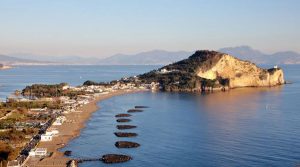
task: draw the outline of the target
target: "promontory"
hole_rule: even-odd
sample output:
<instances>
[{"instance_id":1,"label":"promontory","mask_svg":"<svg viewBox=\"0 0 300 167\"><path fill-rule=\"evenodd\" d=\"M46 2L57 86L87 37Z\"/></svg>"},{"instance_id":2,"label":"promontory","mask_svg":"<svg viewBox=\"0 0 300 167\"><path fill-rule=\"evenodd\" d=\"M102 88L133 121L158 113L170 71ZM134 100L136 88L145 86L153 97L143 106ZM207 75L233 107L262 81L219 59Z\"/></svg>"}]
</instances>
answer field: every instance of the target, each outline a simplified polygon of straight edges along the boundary
<instances>
[{"instance_id":1,"label":"promontory","mask_svg":"<svg viewBox=\"0 0 300 167\"><path fill-rule=\"evenodd\" d=\"M219 52L206 50L201 50L196 52L186 59L170 64L158 69L136 76L113 81L106 83L99 83L91 81L87 81L83 84L87 86L92 85L99 85L106 86L115 84L139 87L144 87L152 89L158 89L164 91L172 91L179 92L177 91L190 92L197 91L201 92L217 90L225 90L242 87L268 87L280 85L285 83L283 70L275 65L274 68L266 69L261 68L254 64L248 61L238 59L231 55Z\"/></svg>"},{"instance_id":2,"label":"promontory","mask_svg":"<svg viewBox=\"0 0 300 167\"><path fill-rule=\"evenodd\" d=\"M276 66L270 69L264 69L259 67L253 63L239 59L227 54L214 51L202 50L201 51L197 51L192 55L186 59L180 61L163 67L159 69L138 76L142 83L153 83L157 82L162 90L169 91L204 91L214 89L219 89L223 90L228 89L242 87L266 87L280 85L285 83L283 70Z\"/></svg>"}]
</instances>

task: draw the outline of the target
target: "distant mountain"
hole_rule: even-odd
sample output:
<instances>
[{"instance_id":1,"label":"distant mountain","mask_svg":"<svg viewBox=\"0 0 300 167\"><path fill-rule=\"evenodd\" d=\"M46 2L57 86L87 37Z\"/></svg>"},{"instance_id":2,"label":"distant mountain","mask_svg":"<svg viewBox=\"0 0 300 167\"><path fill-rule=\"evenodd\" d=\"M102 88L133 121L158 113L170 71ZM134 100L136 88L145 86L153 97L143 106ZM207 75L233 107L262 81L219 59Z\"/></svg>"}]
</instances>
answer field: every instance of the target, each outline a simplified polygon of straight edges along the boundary
<instances>
[{"instance_id":1,"label":"distant mountain","mask_svg":"<svg viewBox=\"0 0 300 167\"><path fill-rule=\"evenodd\" d=\"M191 52L182 51L172 52L161 50L154 50L152 51L144 52L136 54L131 55L119 54L103 59L98 62L98 64L123 65L163 65L172 63L186 58L190 55L191 55Z\"/></svg>"},{"instance_id":2,"label":"distant mountain","mask_svg":"<svg viewBox=\"0 0 300 167\"><path fill-rule=\"evenodd\" d=\"M161 50L155 50L151 51L131 55L118 54L101 60L96 64L122 65L163 65L170 64L177 61L188 58L187 57L193 53L191 52L184 51L172 52ZM243 60L247 60L253 62L257 64L273 64L271 65L280 64L300 64L300 54L295 52L289 51L283 52L279 52L272 54L266 54L258 50L254 49L249 46L239 46L237 47L231 47L223 48L218 50L219 52L226 53L239 58Z\"/></svg>"},{"instance_id":3,"label":"distant mountain","mask_svg":"<svg viewBox=\"0 0 300 167\"><path fill-rule=\"evenodd\" d=\"M33 60L44 62L51 62L55 64L72 65L92 65L97 64L97 62L101 59L94 57L89 57L71 56L41 56L30 54L14 54L10 56L12 56L17 58L21 58Z\"/></svg>"},{"instance_id":4,"label":"distant mountain","mask_svg":"<svg viewBox=\"0 0 300 167\"><path fill-rule=\"evenodd\" d=\"M148 51L130 55L128 54L117 54L103 59L95 57L91 57L69 56L40 56L28 54L15 54L11 55L12 61L17 60L24 60L22 61L30 60L34 60L38 62L52 62L56 64L75 65L163 65L172 63L188 57L192 52L181 51L173 52L161 50L154 50L152 51Z\"/></svg>"},{"instance_id":5,"label":"distant mountain","mask_svg":"<svg viewBox=\"0 0 300 167\"><path fill-rule=\"evenodd\" d=\"M33 60L20 58L12 57L13 56L0 55L0 63L6 65L42 65L52 63L50 62L39 61Z\"/></svg>"},{"instance_id":6,"label":"distant mountain","mask_svg":"<svg viewBox=\"0 0 300 167\"><path fill-rule=\"evenodd\" d=\"M275 61L277 65L278 64L300 64L300 54L296 52L290 51L287 51L283 52L278 52L271 55L269 55L269 63Z\"/></svg>"},{"instance_id":7,"label":"distant mountain","mask_svg":"<svg viewBox=\"0 0 300 167\"><path fill-rule=\"evenodd\" d=\"M283 52L279 52L272 54L265 54L258 50L256 50L248 46L241 46L237 47L230 47L219 49L219 52L226 53L234 56L244 60L248 60L258 64L300 64L300 54L295 52L289 51Z\"/></svg>"},{"instance_id":8,"label":"distant mountain","mask_svg":"<svg viewBox=\"0 0 300 167\"><path fill-rule=\"evenodd\" d=\"M186 58L193 53L192 52L184 51L179 51L175 52L162 50L154 50L150 51L134 54L117 54L103 59L96 57L65 56L41 56L26 54L15 54L7 56L0 55L0 64L15 65L47 65L52 64L75 65L165 65L173 63ZM247 60L259 64L300 64L300 54L295 52L289 51L283 52L279 52L272 54L266 54L258 50L256 50L248 46L239 46L237 47L231 47L223 48L218 50L219 52L226 53L239 58L243 60Z\"/></svg>"}]
</instances>

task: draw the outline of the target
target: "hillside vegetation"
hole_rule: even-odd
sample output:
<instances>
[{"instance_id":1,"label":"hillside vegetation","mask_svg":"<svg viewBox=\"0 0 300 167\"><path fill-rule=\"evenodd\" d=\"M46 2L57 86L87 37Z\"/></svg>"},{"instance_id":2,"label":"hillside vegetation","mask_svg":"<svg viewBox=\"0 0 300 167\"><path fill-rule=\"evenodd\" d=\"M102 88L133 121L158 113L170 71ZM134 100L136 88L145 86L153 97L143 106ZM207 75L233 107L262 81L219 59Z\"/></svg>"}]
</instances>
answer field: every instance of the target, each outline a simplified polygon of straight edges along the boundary
<instances>
[{"instance_id":1,"label":"hillside vegetation","mask_svg":"<svg viewBox=\"0 0 300 167\"><path fill-rule=\"evenodd\" d=\"M153 71L140 75L139 77L143 83L158 82L163 90L168 91L202 91L216 89L226 89L240 87L276 86L277 85L284 84L284 77L282 69L278 68L267 69L263 69L248 61L240 60L230 55L214 51L203 50L201 51L196 51L193 55L188 58Z\"/></svg>"}]
</instances>

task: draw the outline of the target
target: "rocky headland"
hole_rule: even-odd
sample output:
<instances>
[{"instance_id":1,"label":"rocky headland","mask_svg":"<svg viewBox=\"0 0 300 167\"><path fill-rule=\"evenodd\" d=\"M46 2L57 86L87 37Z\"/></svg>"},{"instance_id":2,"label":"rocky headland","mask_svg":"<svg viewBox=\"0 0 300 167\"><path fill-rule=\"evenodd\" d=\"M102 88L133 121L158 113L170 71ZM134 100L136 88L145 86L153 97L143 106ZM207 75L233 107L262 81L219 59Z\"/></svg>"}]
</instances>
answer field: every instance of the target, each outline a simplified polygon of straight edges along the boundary
<instances>
[{"instance_id":1,"label":"rocky headland","mask_svg":"<svg viewBox=\"0 0 300 167\"><path fill-rule=\"evenodd\" d=\"M266 87L280 85L285 83L283 70L276 66L270 69L264 69L259 67L253 63L236 58L228 54L218 52L214 51L202 50L196 52L188 58L152 71L138 76L142 83L147 83L149 84L158 83L160 89L166 91L198 91L223 90L241 87Z\"/></svg>"}]
</instances>

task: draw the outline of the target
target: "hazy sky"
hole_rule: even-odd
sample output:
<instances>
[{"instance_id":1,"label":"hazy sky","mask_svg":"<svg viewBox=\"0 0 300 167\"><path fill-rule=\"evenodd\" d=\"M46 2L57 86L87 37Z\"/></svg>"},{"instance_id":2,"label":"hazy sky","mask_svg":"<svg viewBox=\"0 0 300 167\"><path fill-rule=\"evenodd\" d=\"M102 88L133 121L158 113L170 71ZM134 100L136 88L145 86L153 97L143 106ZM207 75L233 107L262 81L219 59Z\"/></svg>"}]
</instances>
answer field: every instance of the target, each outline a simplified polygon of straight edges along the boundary
<instances>
[{"instance_id":1,"label":"hazy sky","mask_svg":"<svg viewBox=\"0 0 300 167\"><path fill-rule=\"evenodd\" d=\"M300 52L300 0L0 0L0 54L23 53L42 55L68 55L91 56L107 56L117 53L133 53L155 49L161 49L173 51L184 50L192 51L199 49L217 49L230 46L248 45L266 52L289 50Z\"/></svg>"}]
</instances>

